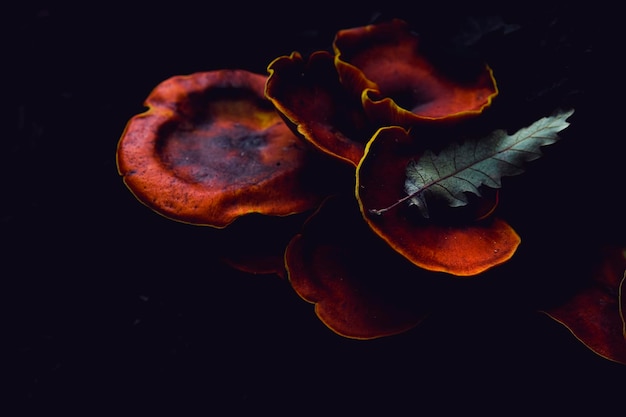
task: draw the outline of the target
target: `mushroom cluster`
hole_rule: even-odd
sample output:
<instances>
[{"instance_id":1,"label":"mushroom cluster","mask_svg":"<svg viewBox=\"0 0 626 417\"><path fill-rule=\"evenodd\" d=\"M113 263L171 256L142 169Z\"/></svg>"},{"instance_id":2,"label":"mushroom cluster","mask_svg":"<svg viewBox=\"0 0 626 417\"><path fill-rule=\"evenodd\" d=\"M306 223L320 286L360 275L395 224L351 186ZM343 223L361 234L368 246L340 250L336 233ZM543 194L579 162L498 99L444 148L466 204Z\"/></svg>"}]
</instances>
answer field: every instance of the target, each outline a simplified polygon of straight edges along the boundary
<instances>
[{"instance_id":1,"label":"mushroom cluster","mask_svg":"<svg viewBox=\"0 0 626 417\"><path fill-rule=\"evenodd\" d=\"M306 57L298 52L276 58L268 64L266 75L239 69L224 69L171 77L157 86L145 101L148 110L130 119L118 143L116 164L124 182L139 201L161 215L177 221L227 230L253 218L256 223L255 247L235 244L223 257L236 268L256 273L274 273L286 279L301 298L315 305L315 313L333 332L354 339L369 339L401 333L421 323L445 290L445 281L477 276L510 260L522 242L516 231L498 215L499 190L487 187L461 208L435 204L426 219L411 204L394 204L405 197L406 165L429 149L438 149L460 136L484 133L478 121L499 93L492 69L485 63L466 57L452 63L434 59L405 20L396 19L338 31L329 50L315 51ZM572 329L576 324L567 311L547 312ZM605 356L626 363L626 340L622 347ZM626 258L622 252L612 273L626 269ZM624 285L623 281L612 280L610 286ZM381 214L379 208L392 208ZM272 225L270 230L257 224Z\"/></svg>"}]
</instances>

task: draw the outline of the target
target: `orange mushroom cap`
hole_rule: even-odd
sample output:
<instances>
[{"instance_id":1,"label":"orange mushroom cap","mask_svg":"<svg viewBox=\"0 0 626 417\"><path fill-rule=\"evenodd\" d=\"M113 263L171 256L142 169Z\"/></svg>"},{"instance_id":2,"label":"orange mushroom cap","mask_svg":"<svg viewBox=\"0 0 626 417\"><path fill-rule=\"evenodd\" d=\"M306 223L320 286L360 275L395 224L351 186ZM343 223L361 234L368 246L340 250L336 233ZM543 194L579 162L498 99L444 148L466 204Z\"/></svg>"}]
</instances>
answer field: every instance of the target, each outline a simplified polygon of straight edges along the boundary
<instances>
[{"instance_id":1,"label":"orange mushroom cap","mask_svg":"<svg viewBox=\"0 0 626 417\"><path fill-rule=\"evenodd\" d=\"M406 167L409 161L418 157L419 153L416 142L405 129L395 126L380 129L368 144L363 158L357 168L356 194L363 217L373 230L393 248L416 265L432 271L439 271L460 276L476 275L511 258L520 243L520 237L511 226L502 220L490 215L497 205L498 190L486 189L482 198L476 199L465 207L438 207L445 212L436 219L423 219L415 207L403 203L380 215L371 211L391 206L406 196L404 185L406 177Z\"/></svg>"},{"instance_id":2,"label":"orange mushroom cap","mask_svg":"<svg viewBox=\"0 0 626 417\"><path fill-rule=\"evenodd\" d=\"M601 259L594 269L590 282L564 303L544 309L542 312L567 328L574 336L595 353L605 358L626 365L626 247L612 246L601 247Z\"/></svg>"},{"instance_id":3,"label":"orange mushroom cap","mask_svg":"<svg viewBox=\"0 0 626 417\"><path fill-rule=\"evenodd\" d=\"M402 333L422 322L438 302L437 294L444 294L439 287L442 281L433 278L429 272L416 267L390 248L373 233L362 220L356 200L348 195L330 197L306 222L302 231L291 240L285 253L285 262L290 283L300 297L315 305L315 312L322 322L333 331L345 337L360 339L370 339Z\"/></svg>"},{"instance_id":4,"label":"orange mushroom cap","mask_svg":"<svg viewBox=\"0 0 626 417\"><path fill-rule=\"evenodd\" d=\"M407 127L420 122L436 120L456 120L479 114L490 105L498 90L491 68L485 64L467 60L454 66L463 65L462 76L449 70L425 55L418 36L410 30L409 26L404 20L394 19L390 21L338 31L332 44L335 55L335 63L343 85L361 98L366 114L385 125L396 125Z\"/></svg>"},{"instance_id":5,"label":"orange mushroom cap","mask_svg":"<svg viewBox=\"0 0 626 417\"><path fill-rule=\"evenodd\" d=\"M356 166L363 154L365 145L376 129L370 123L364 111L359 98L352 95L340 84L338 75L333 62L333 55L325 51L315 51L306 61L299 52L294 52L289 56L278 57L268 65L268 70L270 74L267 81L265 94L274 104L276 108L284 117L288 125L298 134L325 153Z\"/></svg>"},{"instance_id":6,"label":"orange mushroom cap","mask_svg":"<svg viewBox=\"0 0 626 417\"><path fill-rule=\"evenodd\" d=\"M315 208L329 192L313 173L316 160L307 145L291 132L271 103L264 95L266 76L242 70L218 70L172 77L159 84L146 99L147 111L130 119L119 141L117 149L117 166L125 184L140 201L157 212L174 220L219 228L225 227L241 215L252 213L283 216Z\"/></svg>"}]
</instances>

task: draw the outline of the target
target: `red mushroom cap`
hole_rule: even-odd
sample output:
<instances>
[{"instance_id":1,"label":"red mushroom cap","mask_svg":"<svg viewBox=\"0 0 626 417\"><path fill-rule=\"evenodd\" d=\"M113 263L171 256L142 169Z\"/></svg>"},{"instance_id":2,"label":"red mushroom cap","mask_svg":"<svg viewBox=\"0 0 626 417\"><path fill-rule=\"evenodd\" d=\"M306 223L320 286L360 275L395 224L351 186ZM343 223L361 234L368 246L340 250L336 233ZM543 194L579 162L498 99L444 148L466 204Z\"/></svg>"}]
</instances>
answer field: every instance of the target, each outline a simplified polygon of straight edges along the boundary
<instances>
[{"instance_id":1,"label":"red mushroom cap","mask_svg":"<svg viewBox=\"0 0 626 417\"><path fill-rule=\"evenodd\" d=\"M482 63L464 62L463 77L452 75L426 56L421 46L419 37L411 31L409 26L404 20L394 19L390 21L339 31L336 35L333 45L336 66L343 84L355 94L361 97L365 110L370 117L379 121L384 125L396 125L407 127L420 122L436 120L455 120L479 114L490 105L498 91L491 68Z\"/></svg>"},{"instance_id":2,"label":"red mushroom cap","mask_svg":"<svg viewBox=\"0 0 626 417\"><path fill-rule=\"evenodd\" d=\"M478 274L511 258L520 244L520 237L511 226L502 220L489 215L497 204L497 190L485 190L484 197L464 207L445 208L446 212L436 221L423 219L415 208L403 203L382 214L376 214L371 211L387 207L407 196L404 187L408 161L416 158L415 141L404 128L394 126L380 129L368 144L363 158L357 169L356 195L364 218L373 230L394 249L418 266L433 271L438 271L460 276L470 276Z\"/></svg>"},{"instance_id":3,"label":"red mushroom cap","mask_svg":"<svg viewBox=\"0 0 626 417\"><path fill-rule=\"evenodd\" d=\"M323 152L340 160L346 161L356 166L363 154L365 145L376 130L367 118L359 98L352 95L341 85L334 63L333 55L325 51L315 51L306 61L299 52L277 58L268 65L269 76L266 87L266 95L284 117L287 123L294 131Z\"/></svg>"},{"instance_id":4,"label":"red mushroom cap","mask_svg":"<svg viewBox=\"0 0 626 417\"><path fill-rule=\"evenodd\" d=\"M605 358L626 365L626 247L614 246L607 246L600 248L601 256L600 262L596 265L589 283L568 300L559 305L546 308L543 312L556 321L568 328L574 336L595 353Z\"/></svg>"},{"instance_id":5,"label":"red mushroom cap","mask_svg":"<svg viewBox=\"0 0 626 417\"><path fill-rule=\"evenodd\" d=\"M242 70L218 70L173 77L159 84L146 99L147 111L130 119L119 141L117 152L118 169L126 185L141 202L162 215L179 221L222 228L243 214L254 213L282 216L305 211L315 207L328 192L312 178L311 167L313 160L309 147L291 132L271 103L264 95L266 76Z\"/></svg>"},{"instance_id":6,"label":"red mushroom cap","mask_svg":"<svg viewBox=\"0 0 626 417\"><path fill-rule=\"evenodd\" d=\"M437 303L437 294L441 295L440 280L433 278L432 273L416 267L390 248L373 233L362 220L357 203L350 195L331 196L305 224L302 231L291 240L284 255L290 283L300 297L315 305L316 314L326 326L342 336L358 339L371 339L401 333L414 327L423 321Z\"/></svg>"}]
</instances>

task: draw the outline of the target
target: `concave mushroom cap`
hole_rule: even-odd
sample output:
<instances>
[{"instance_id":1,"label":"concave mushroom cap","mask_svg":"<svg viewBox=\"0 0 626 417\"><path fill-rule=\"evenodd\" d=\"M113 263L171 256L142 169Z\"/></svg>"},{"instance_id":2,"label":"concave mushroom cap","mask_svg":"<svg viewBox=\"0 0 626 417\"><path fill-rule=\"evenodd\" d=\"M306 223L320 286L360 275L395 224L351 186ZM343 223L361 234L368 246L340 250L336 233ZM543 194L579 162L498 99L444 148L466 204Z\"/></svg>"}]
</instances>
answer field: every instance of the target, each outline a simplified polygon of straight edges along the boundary
<instances>
[{"instance_id":1,"label":"concave mushroom cap","mask_svg":"<svg viewBox=\"0 0 626 417\"><path fill-rule=\"evenodd\" d=\"M402 333L416 326L424 320L444 294L440 287L442 281L433 277L433 273L418 268L390 248L373 233L362 220L356 200L351 195L335 195L326 200L304 225L303 230L291 240L285 253L285 263L290 283L298 295L306 301L315 305L315 313L328 328L345 337L357 339L372 339Z\"/></svg>"},{"instance_id":2,"label":"concave mushroom cap","mask_svg":"<svg viewBox=\"0 0 626 417\"><path fill-rule=\"evenodd\" d=\"M357 168L356 194L363 217L373 230L393 248L415 264L423 268L459 276L473 276L506 261L512 257L520 243L520 237L508 223L491 215L498 203L498 190L484 189L483 197L472 200L466 207L437 207L444 213L430 219L423 219L416 208L404 202L381 214L377 214L372 211L392 206L407 195L405 191L406 167L410 160L419 158L420 152L416 146L416 141L406 129L396 126L379 129L367 146L362 160Z\"/></svg>"},{"instance_id":3,"label":"concave mushroom cap","mask_svg":"<svg viewBox=\"0 0 626 417\"><path fill-rule=\"evenodd\" d=\"M318 179L312 175L313 154L306 144L289 129L271 103L264 95L266 76L242 70L225 69L171 77L157 86L146 99L147 111L130 119L119 141L117 152L118 170L128 188L143 203L158 213L177 221L223 228L240 216L250 213L282 216L305 211L317 206L327 192Z\"/></svg>"},{"instance_id":4,"label":"concave mushroom cap","mask_svg":"<svg viewBox=\"0 0 626 417\"><path fill-rule=\"evenodd\" d=\"M359 96L355 97L341 85L334 63L334 56L326 51L315 51L306 61L299 52L294 52L290 55L278 57L268 65L269 76L266 87L266 96L270 99L292 129L324 153L356 166L363 154L365 145L376 129L369 122L360 101Z\"/></svg>"},{"instance_id":5,"label":"concave mushroom cap","mask_svg":"<svg viewBox=\"0 0 626 417\"><path fill-rule=\"evenodd\" d=\"M421 122L437 120L457 120L478 114L490 105L498 90L491 68L483 63L467 60L444 64L427 56L418 37L404 20L394 19L386 22L337 31L334 41L335 63L343 85L360 97L367 115L385 125L396 125L407 127Z\"/></svg>"}]
</instances>

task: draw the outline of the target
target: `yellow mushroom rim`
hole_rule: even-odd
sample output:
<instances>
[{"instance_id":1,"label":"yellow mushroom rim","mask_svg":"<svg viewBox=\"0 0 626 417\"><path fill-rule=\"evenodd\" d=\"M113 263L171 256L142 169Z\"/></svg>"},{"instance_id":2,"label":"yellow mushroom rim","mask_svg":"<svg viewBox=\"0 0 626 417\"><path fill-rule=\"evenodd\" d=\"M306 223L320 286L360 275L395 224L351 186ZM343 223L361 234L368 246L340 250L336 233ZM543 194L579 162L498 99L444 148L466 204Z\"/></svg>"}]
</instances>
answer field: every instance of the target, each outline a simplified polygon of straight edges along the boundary
<instances>
[{"instance_id":1,"label":"yellow mushroom rim","mask_svg":"<svg viewBox=\"0 0 626 417\"><path fill-rule=\"evenodd\" d=\"M335 55L335 64L344 86L360 96L366 113L371 118L389 125L408 127L417 123L446 120L453 121L475 116L491 105L493 100L499 93L492 69L486 64L470 60L455 64L464 67L462 76L457 75L435 63L426 55L421 47L419 38L404 20L394 19L390 21L338 31L332 44Z\"/></svg>"},{"instance_id":2,"label":"yellow mushroom rim","mask_svg":"<svg viewBox=\"0 0 626 417\"><path fill-rule=\"evenodd\" d=\"M433 221L422 219L416 208L403 203L380 215L373 210L388 206L406 196L404 189L405 168L409 160L416 156L410 150L414 143L406 129L396 126L379 129L366 147L365 154L357 168L355 193L364 219L374 231L394 249L416 265L431 271L437 271L459 276L473 276L509 260L516 251L521 241L520 237L508 223L491 215L497 202L497 189L493 191L476 203L460 208L449 208L459 214L456 221Z\"/></svg>"},{"instance_id":3,"label":"yellow mushroom rim","mask_svg":"<svg viewBox=\"0 0 626 417\"><path fill-rule=\"evenodd\" d=\"M356 166L363 154L365 145L376 129L370 122L365 113L358 96L351 95L341 84L333 60L333 55L326 51L315 51L306 60L299 52L294 52L290 55L279 57L272 61L268 67L269 76L266 87L266 95L274 104L292 130L325 154Z\"/></svg>"}]
</instances>

